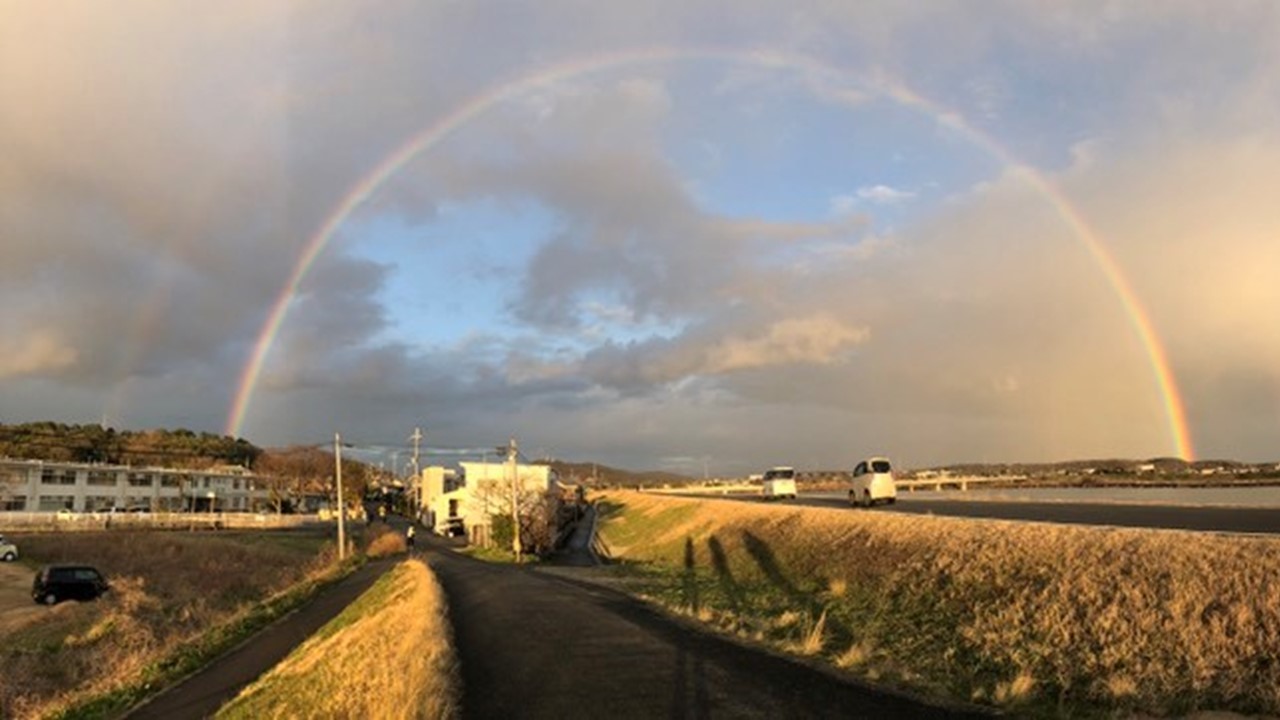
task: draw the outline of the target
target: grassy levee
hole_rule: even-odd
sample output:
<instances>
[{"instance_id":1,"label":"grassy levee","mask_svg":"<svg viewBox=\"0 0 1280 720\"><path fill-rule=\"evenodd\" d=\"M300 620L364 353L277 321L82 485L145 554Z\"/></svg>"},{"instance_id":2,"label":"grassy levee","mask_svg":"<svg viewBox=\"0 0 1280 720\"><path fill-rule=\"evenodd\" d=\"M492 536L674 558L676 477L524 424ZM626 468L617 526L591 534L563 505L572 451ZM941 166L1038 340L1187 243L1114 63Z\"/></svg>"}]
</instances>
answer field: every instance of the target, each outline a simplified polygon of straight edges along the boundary
<instances>
[{"instance_id":1,"label":"grassy levee","mask_svg":"<svg viewBox=\"0 0 1280 720\"><path fill-rule=\"evenodd\" d=\"M836 509L786 507L610 491L601 498L600 545L622 564L633 588L662 604L740 636L824 659L872 681L936 696L990 704L1034 716L1113 716L1141 713L1168 715L1209 709L1280 714L1280 540L1165 531L1130 530L960 519Z\"/></svg>"},{"instance_id":2,"label":"grassy levee","mask_svg":"<svg viewBox=\"0 0 1280 720\"><path fill-rule=\"evenodd\" d=\"M217 717L226 720L269 718L450 718L458 716L459 678L444 595L429 567L419 560L408 560L396 566L347 609L219 712Z\"/></svg>"},{"instance_id":3,"label":"grassy levee","mask_svg":"<svg viewBox=\"0 0 1280 720\"><path fill-rule=\"evenodd\" d=\"M0 638L0 718L109 718L195 670L266 625L307 601L319 590L348 573L356 564L333 562L333 543L322 535L287 533L244 533L204 534L137 532L31 535L23 538L24 557L31 563L75 561L94 564L108 574L113 590L92 604L69 602L42 611Z\"/></svg>"}]
</instances>

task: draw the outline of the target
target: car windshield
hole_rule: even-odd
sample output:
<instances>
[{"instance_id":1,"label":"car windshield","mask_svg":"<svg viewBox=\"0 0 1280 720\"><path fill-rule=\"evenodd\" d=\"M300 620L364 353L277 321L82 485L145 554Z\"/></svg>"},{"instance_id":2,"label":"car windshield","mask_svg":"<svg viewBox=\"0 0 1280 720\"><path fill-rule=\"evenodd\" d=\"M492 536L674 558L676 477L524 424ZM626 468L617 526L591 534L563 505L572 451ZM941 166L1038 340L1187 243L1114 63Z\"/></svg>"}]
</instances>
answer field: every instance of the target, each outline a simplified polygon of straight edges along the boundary
<instances>
[{"instance_id":1,"label":"car windshield","mask_svg":"<svg viewBox=\"0 0 1280 720\"><path fill-rule=\"evenodd\" d=\"M771 469L765 473L764 480L789 480L794 479L795 475L794 470L790 469Z\"/></svg>"},{"instance_id":2,"label":"car windshield","mask_svg":"<svg viewBox=\"0 0 1280 720\"><path fill-rule=\"evenodd\" d=\"M877 473L887 473L891 471L890 462L883 460L876 460L871 463L872 470Z\"/></svg>"}]
</instances>

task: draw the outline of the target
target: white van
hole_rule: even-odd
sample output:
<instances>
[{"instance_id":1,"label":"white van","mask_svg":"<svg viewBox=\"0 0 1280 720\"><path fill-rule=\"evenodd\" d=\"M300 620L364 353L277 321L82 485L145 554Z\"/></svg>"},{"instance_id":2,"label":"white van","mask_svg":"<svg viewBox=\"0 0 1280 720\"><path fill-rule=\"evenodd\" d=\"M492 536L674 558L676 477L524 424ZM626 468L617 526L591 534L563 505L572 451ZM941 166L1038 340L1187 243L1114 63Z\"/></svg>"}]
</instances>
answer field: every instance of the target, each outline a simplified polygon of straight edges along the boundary
<instances>
[{"instance_id":1,"label":"white van","mask_svg":"<svg viewBox=\"0 0 1280 720\"><path fill-rule=\"evenodd\" d=\"M849 491L849 501L852 506L871 506L878 502L896 503L896 487L892 472L890 461L882 457L873 457L858 464L853 471L852 486Z\"/></svg>"},{"instance_id":2,"label":"white van","mask_svg":"<svg viewBox=\"0 0 1280 720\"><path fill-rule=\"evenodd\" d=\"M781 466L772 468L763 475L762 498L766 500L787 498L796 499L795 468Z\"/></svg>"}]
</instances>

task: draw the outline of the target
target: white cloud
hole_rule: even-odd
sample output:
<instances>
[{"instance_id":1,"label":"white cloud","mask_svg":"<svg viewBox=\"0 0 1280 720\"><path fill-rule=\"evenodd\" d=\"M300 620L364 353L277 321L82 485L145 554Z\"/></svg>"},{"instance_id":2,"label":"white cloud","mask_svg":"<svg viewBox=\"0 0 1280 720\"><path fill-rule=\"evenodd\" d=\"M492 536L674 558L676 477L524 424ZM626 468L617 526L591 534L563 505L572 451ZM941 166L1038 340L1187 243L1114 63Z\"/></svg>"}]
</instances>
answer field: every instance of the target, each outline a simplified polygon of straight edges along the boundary
<instances>
[{"instance_id":1,"label":"white cloud","mask_svg":"<svg viewBox=\"0 0 1280 720\"><path fill-rule=\"evenodd\" d=\"M830 214L834 216L843 216L852 215L863 211L869 205L877 205L881 206L902 204L915 198L917 194L913 191L898 189L882 184L859 187L854 193L835 195L829 202Z\"/></svg>"}]
</instances>

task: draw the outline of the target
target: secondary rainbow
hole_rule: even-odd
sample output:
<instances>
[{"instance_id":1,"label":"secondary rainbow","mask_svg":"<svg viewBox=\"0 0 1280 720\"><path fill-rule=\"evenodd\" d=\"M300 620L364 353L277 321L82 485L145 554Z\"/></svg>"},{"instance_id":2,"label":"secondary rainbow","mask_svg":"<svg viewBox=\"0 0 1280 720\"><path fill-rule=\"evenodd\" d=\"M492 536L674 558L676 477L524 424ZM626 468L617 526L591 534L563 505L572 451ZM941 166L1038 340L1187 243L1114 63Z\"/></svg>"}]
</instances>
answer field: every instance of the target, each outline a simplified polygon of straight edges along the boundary
<instances>
[{"instance_id":1,"label":"secondary rainbow","mask_svg":"<svg viewBox=\"0 0 1280 720\"><path fill-rule=\"evenodd\" d=\"M820 78L847 80L855 76L807 56L770 50L644 48L584 57L554 64L498 84L470 98L412 137L383 159L345 194L307 241L291 273L268 314L240 376L226 424L226 434L238 436L267 357L301 283L315 261L348 217L405 165L499 103L538 87L576 77L635 64L698 60L711 60L811 73ZM1176 455L1192 460L1194 453L1182 399L1164 349L1148 313L1121 268L1098 234L1059 188L1038 171L1022 163L996 141L968 124L961 116L923 97L891 78L881 75L858 79L857 88L876 92L933 117L1018 172L1055 210L1083 244L1115 292L1151 366Z\"/></svg>"}]
</instances>

